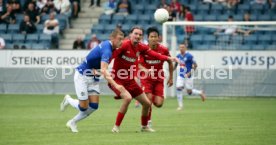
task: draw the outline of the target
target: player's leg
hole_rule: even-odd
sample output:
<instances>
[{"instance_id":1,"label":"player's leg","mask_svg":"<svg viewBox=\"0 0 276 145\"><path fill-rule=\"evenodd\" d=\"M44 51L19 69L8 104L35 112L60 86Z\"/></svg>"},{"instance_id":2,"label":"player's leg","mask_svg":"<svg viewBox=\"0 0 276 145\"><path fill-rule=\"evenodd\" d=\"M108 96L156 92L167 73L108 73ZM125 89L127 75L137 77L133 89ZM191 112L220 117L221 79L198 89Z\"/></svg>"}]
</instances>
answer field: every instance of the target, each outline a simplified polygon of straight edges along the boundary
<instances>
[{"instance_id":1,"label":"player's leg","mask_svg":"<svg viewBox=\"0 0 276 145\"><path fill-rule=\"evenodd\" d=\"M90 114L88 114L89 102L89 98L91 98L93 96L98 96L90 93L94 91L90 91L93 90L93 86L92 81L94 81L92 77L87 77L80 74L79 73L77 70L75 73L74 80L76 93L79 101L78 102L78 104L76 104L77 101L73 100L72 101L69 97L68 100L69 104L70 104L75 107L79 111L77 115L76 115L71 119L67 122L66 126L70 128L72 132L78 132L77 128L76 123L85 118ZM96 93L98 91L97 88L95 89ZM89 89L91 90L88 90Z\"/></svg>"},{"instance_id":2,"label":"player's leg","mask_svg":"<svg viewBox=\"0 0 276 145\"><path fill-rule=\"evenodd\" d=\"M183 96L184 82L184 78L183 78L179 76L177 78L176 86L177 90L176 91L178 106L177 110L182 110L183 106Z\"/></svg>"},{"instance_id":3,"label":"player's leg","mask_svg":"<svg viewBox=\"0 0 276 145\"><path fill-rule=\"evenodd\" d=\"M117 133L121 130L119 128L128 109L128 107L132 99L131 95L128 91L127 89L126 89L121 92L118 90L113 86L109 84L109 86L114 93L122 99L122 103L120 107L119 111L117 115L115 124L112 129L112 132ZM116 81L115 79L116 83L121 84L117 79Z\"/></svg>"},{"instance_id":4,"label":"player's leg","mask_svg":"<svg viewBox=\"0 0 276 145\"><path fill-rule=\"evenodd\" d=\"M205 101L206 97L206 96L203 90L194 89L193 86L193 78L187 78L185 81L185 86L187 90L187 93L190 95L199 95L201 97L202 101Z\"/></svg>"},{"instance_id":5,"label":"player's leg","mask_svg":"<svg viewBox=\"0 0 276 145\"><path fill-rule=\"evenodd\" d=\"M143 93L134 98L136 99L136 100L140 102L142 106L141 121L141 127L142 125L141 130L143 132L156 132L153 129L147 126L148 122L148 115L151 104L151 103L147 97L145 93Z\"/></svg>"},{"instance_id":6,"label":"player's leg","mask_svg":"<svg viewBox=\"0 0 276 145\"><path fill-rule=\"evenodd\" d=\"M154 97L152 93L153 91L153 89L155 85L152 81L152 80L145 79L141 79L141 84L142 88L145 93L147 97L150 102L151 105L150 106L148 116L148 126L151 127L150 124L151 126L151 119L152 107L153 97Z\"/></svg>"}]
</instances>

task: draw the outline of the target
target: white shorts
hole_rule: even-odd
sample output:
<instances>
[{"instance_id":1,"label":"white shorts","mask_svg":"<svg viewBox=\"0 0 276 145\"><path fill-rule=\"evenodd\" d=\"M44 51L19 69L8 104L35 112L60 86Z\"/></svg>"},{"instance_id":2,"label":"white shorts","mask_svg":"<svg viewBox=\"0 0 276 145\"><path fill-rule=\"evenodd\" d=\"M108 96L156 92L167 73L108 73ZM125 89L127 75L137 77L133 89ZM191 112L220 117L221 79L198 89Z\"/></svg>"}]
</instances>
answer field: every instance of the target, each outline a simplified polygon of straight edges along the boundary
<instances>
[{"instance_id":1,"label":"white shorts","mask_svg":"<svg viewBox=\"0 0 276 145\"><path fill-rule=\"evenodd\" d=\"M187 90L193 89L193 78L185 78L178 76L177 78L176 87L179 88L184 88L189 89Z\"/></svg>"},{"instance_id":2,"label":"white shorts","mask_svg":"<svg viewBox=\"0 0 276 145\"><path fill-rule=\"evenodd\" d=\"M99 95L100 93L99 83L99 79L96 79L92 76L86 76L79 73L77 69L75 72L74 79L75 88L77 96L79 100L87 100L89 95Z\"/></svg>"}]
</instances>

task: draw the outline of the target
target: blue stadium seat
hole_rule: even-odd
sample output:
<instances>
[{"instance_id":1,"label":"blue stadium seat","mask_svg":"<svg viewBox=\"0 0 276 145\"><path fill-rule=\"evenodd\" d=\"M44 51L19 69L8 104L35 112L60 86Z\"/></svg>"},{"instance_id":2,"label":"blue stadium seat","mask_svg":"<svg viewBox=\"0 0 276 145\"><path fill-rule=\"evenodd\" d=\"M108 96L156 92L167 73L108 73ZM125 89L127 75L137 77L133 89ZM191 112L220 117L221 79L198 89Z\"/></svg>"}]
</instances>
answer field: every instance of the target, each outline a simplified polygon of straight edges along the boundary
<instances>
[{"instance_id":1,"label":"blue stadium seat","mask_svg":"<svg viewBox=\"0 0 276 145\"><path fill-rule=\"evenodd\" d=\"M99 40L103 41L108 39L109 38L109 34L103 34L98 36L97 36Z\"/></svg>"},{"instance_id":2,"label":"blue stadium seat","mask_svg":"<svg viewBox=\"0 0 276 145\"><path fill-rule=\"evenodd\" d=\"M22 43L20 44L19 45L20 49L31 49L32 48L32 44L30 43Z\"/></svg>"},{"instance_id":3,"label":"blue stadium seat","mask_svg":"<svg viewBox=\"0 0 276 145\"><path fill-rule=\"evenodd\" d=\"M131 15L126 16L125 20L125 24L136 25L137 23L138 16L133 14Z\"/></svg>"},{"instance_id":4,"label":"blue stadium seat","mask_svg":"<svg viewBox=\"0 0 276 145\"><path fill-rule=\"evenodd\" d=\"M0 34L6 33L7 31L7 25L5 24L0 24Z\"/></svg>"},{"instance_id":5,"label":"blue stadium seat","mask_svg":"<svg viewBox=\"0 0 276 145\"><path fill-rule=\"evenodd\" d=\"M248 35L250 36L245 36L244 39L244 43L247 44L253 45L257 44L257 39L258 41L257 36L253 35Z\"/></svg>"},{"instance_id":6,"label":"blue stadium seat","mask_svg":"<svg viewBox=\"0 0 276 145\"><path fill-rule=\"evenodd\" d=\"M210 13L213 14L221 14L225 11L223 11L224 7L220 4L214 4L212 5L211 6Z\"/></svg>"},{"instance_id":7,"label":"blue stadium seat","mask_svg":"<svg viewBox=\"0 0 276 145\"><path fill-rule=\"evenodd\" d=\"M268 35L259 35L258 38L259 41L258 42L259 44L263 44L267 45L272 44L272 38L270 34L266 34Z\"/></svg>"},{"instance_id":8,"label":"blue stadium seat","mask_svg":"<svg viewBox=\"0 0 276 145\"><path fill-rule=\"evenodd\" d=\"M216 21L217 20L216 15L208 15L204 17L204 20L207 21Z\"/></svg>"},{"instance_id":9,"label":"blue stadium seat","mask_svg":"<svg viewBox=\"0 0 276 145\"><path fill-rule=\"evenodd\" d=\"M124 24L125 17L122 15L114 15L111 21L111 24Z\"/></svg>"},{"instance_id":10,"label":"blue stadium seat","mask_svg":"<svg viewBox=\"0 0 276 145\"><path fill-rule=\"evenodd\" d=\"M13 49L14 48L14 44L12 43L6 43L5 48L6 49Z\"/></svg>"},{"instance_id":11,"label":"blue stadium seat","mask_svg":"<svg viewBox=\"0 0 276 145\"><path fill-rule=\"evenodd\" d=\"M190 39L191 42L194 46L195 43L200 44L202 44L203 36L201 35L192 35Z\"/></svg>"},{"instance_id":12,"label":"blue stadium seat","mask_svg":"<svg viewBox=\"0 0 276 145\"><path fill-rule=\"evenodd\" d=\"M257 21L258 20L257 15L253 14L250 15L250 20L253 21Z\"/></svg>"},{"instance_id":13,"label":"blue stadium seat","mask_svg":"<svg viewBox=\"0 0 276 145\"><path fill-rule=\"evenodd\" d=\"M250 9L251 13L262 14L263 14L263 7L264 9L263 5L259 4L254 4L250 6Z\"/></svg>"},{"instance_id":14,"label":"blue stadium seat","mask_svg":"<svg viewBox=\"0 0 276 145\"><path fill-rule=\"evenodd\" d=\"M51 35L44 34L40 34L39 37L39 43L41 43L45 46L47 46L47 48L50 48L51 44L51 39L52 41Z\"/></svg>"},{"instance_id":15,"label":"blue stadium seat","mask_svg":"<svg viewBox=\"0 0 276 145\"><path fill-rule=\"evenodd\" d=\"M149 15L140 15L138 18L140 22L137 23L141 24L150 24L151 20L151 16Z\"/></svg>"},{"instance_id":16,"label":"blue stadium seat","mask_svg":"<svg viewBox=\"0 0 276 145\"><path fill-rule=\"evenodd\" d=\"M209 14L210 5L208 4L199 4L198 6L197 13L199 14L203 14L204 15Z\"/></svg>"},{"instance_id":17,"label":"blue stadium seat","mask_svg":"<svg viewBox=\"0 0 276 145\"><path fill-rule=\"evenodd\" d=\"M219 20L217 21L227 21L227 20L229 16L228 14L224 14L222 15L218 15L217 19Z\"/></svg>"},{"instance_id":18,"label":"blue stadium seat","mask_svg":"<svg viewBox=\"0 0 276 145\"><path fill-rule=\"evenodd\" d=\"M243 21L243 15L239 14L238 14L234 16L233 15L233 19L236 21Z\"/></svg>"},{"instance_id":19,"label":"blue stadium seat","mask_svg":"<svg viewBox=\"0 0 276 145\"><path fill-rule=\"evenodd\" d=\"M195 15L194 18L195 21L203 21L204 20L203 15Z\"/></svg>"},{"instance_id":20,"label":"blue stadium seat","mask_svg":"<svg viewBox=\"0 0 276 145\"><path fill-rule=\"evenodd\" d=\"M197 7L196 5L190 5L189 8L190 6L190 10L194 15L197 14L198 14Z\"/></svg>"},{"instance_id":21,"label":"blue stadium seat","mask_svg":"<svg viewBox=\"0 0 276 145\"><path fill-rule=\"evenodd\" d=\"M229 43L231 39L232 36L228 35L221 34L223 35L218 35L217 38L217 43L220 44L225 43Z\"/></svg>"},{"instance_id":22,"label":"blue stadium seat","mask_svg":"<svg viewBox=\"0 0 276 145\"><path fill-rule=\"evenodd\" d=\"M177 43L179 44L184 42L185 36L184 34L180 35L177 35Z\"/></svg>"},{"instance_id":23,"label":"blue stadium seat","mask_svg":"<svg viewBox=\"0 0 276 145\"><path fill-rule=\"evenodd\" d=\"M23 34L14 34L13 37L13 43L25 43L25 35Z\"/></svg>"},{"instance_id":24,"label":"blue stadium seat","mask_svg":"<svg viewBox=\"0 0 276 145\"><path fill-rule=\"evenodd\" d=\"M265 49L265 45L259 44L257 45L252 45L251 48L253 50L264 50Z\"/></svg>"},{"instance_id":25,"label":"blue stadium seat","mask_svg":"<svg viewBox=\"0 0 276 145\"><path fill-rule=\"evenodd\" d=\"M39 38L38 34L28 34L26 37L26 43L32 43L30 44L37 43L38 43Z\"/></svg>"},{"instance_id":26,"label":"blue stadium seat","mask_svg":"<svg viewBox=\"0 0 276 145\"><path fill-rule=\"evenodd\" d=\"M42 15L41 18L41 24L44 24L45 21L49 19L49 15L47 13L46 15Z\"/></svg>"},{"instance_id":27,"label":"blue stadium seat","mask_svg":"<svg viewBox=\"0 0 276 145\"><path fill-rule=\"evenodd\" d=\"M251 45L241 45L239 49L240 50L250 50L251 49Z\"/></svg>"},{"instance_id":28,"label":"blue stadium seat","mask_svg":"<svg viewBox=\"0 0 276 145\"><path fill-rule=\"evenodd\" d=\"M16 14L16 23L18 24L22 23L20 22L24 20L24 15L22 14Z\"/></svg>"},{"instance_id":29,"label":"blue stadium seat","mask_svg":"<svg viewBox=\"0 0 276 145\"><path fill-rule=\"evenodd\" d=\"M128 24L124 24L123 26L122 24L122 30L125 32L127 32L131 29L132 25Z\"/></svg>"},{"instance_id":30,"label":"blue stadium seat","mask_svg":"<svg viewBox=\"0 0 276 145\"><path fill-rule=\"evenodd\" d=\"M106 15L104 14L100 16L99 20L99 24L110 24L111 19L111 15Z\"/></svg>"},{"instance_id":31,"label":"blue stadium seat","mask_svg":"<svg viewBox=\"0 0 276 145\"><path fill-rule=\"evenodd\" d=\"M265 49L268 50L276 50L276 44L274 45L267 45Z\"/></svg>"},{"instance_id":32,"label":"blue stadium seat","mask_svg":"<svg viewBox=\"0 0 276 145\"><path fill-rule=\"evenodd\" d=\"M203 44L214 45L216 42L216 37L213 35L204 35L203 38Z\"/></svg>"},{"instance_id":33,"label":"blue stadium seat","mask_svg":"<svg viewBox=\"0 0 276 145\"><path fill-rule=\"evenodd\" d=\"M44 45L43 43L40 43L36 44L32 44L32 49L35 50L42 50L47 49Z\"/></svg>"},{"instance_id":34,"label":"blue stadium seat","mask_svg":"<svg viewBox=\"0 0 276 145\"><path fill-rule=\"evenodd\" d=\"M104 34L108 34L112 32L116 27L116 24L112 24L105 26L105 29Z\"/></svg>"},{"instance_id":35,"label":"blue stadium seat","mask_svg":"<svg viewBox=\"0 0 276 145\"><path fill-rule=\"evenodd\" d=\"M9 24L8 26L7 33L13 33L11 34L19 33L19 24Z\"/></svg>"},{"instance_id":36,"label":"blue stadium seat","mask_svg":"<svg viewBox=\"0 0 276 145\"><path fill-rule=\"evenodd\" d=\"M12 39L12 34L1 34L1 36L5 41L5 43L12 43L13 42Z\"/></svg>"},{"instance_id":37,"label":"blue stadium seat","mask_svg":"<svg viewBox=\"0 0 276 145\"><path fill-rule=\"evenodd\" d=\"M37 30L36 33L39 34L43 33L44 25L43 24L40 24L36 25Z\"/></svg>"},{"instance_id":38,"label":"blue stadium seat","mask_svg":"<svg viewBox=\"0 0 276 145\"><path fill-rule=\"evenodd\" d=\"M210 49L210 46L208 45L202 44L204 45L198 45L195 47L193 43L193 48L199 50L206 50ZM213 48L212 47L212 49L213 49Z\"/></svg>"},{"instance_id":39,"label":"blue stadium seat","mask_svg":"<svg viewBox=\"0 0 276 145\"><path fill-rule=\"evenodd\" d=\"M60 15L56 15L57 20L58 18L59 26L60 30L65 30L67 26L68 20L68 19L65 15L59 14Z\"/></svg>"},{"instance_id":40,"label":"blue stadium seat","mask_svg":"<svg viewBox=\"0 0 276 145\"><path fill-rule=\"evenodd\" d=\"M263 15L259 15L258 17L258 21L271 21L272 16L270 15L265 14Z\"/></svg>"},{"instance_id":41,"label":"blue stadium seat","mask_svg":"<svg viewBox=\"0 0 276 145\"><path fill-rule=\"evenodd\" d=\"M139 15L144 14L144 9L145 9L143 5L135 5L133 8L133 13Z\"/></svg>"},{"instance_id":42,"label":"blue stadium seat","mask_svg":"<svg viewBox=\"0 0 276 145\"><path fill-rule=\"evenodd\" d=\"M250 5L248 4L241 4L243 5L238 5L237 8L239 12L237 12L242 14L248 12L249 12L250 8Z\"/></svg>"},{"instance_id":43,"label":"blue stadium seat","mask_svg":"<svg viewBox=\"0 0 276 145\"><path fill-rule=\"evenodd\" d=\"M104 33L105 29L105 25L103 24L97 24L96 26L95 24L91 30L91 33L95 33L100 34Z\"/></svg>"}]
</instances>

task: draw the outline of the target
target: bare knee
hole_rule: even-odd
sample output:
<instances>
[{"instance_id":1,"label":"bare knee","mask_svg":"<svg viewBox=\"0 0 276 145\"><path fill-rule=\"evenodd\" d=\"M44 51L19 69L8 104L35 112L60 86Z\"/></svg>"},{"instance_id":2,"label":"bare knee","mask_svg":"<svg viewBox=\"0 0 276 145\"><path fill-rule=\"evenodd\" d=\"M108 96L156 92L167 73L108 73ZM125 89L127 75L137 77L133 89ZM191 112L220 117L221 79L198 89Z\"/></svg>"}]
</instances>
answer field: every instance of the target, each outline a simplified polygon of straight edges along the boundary
<instances>
[{"instance_id":1,"label":"bare knee","mask_svg":"<svg viewBox=\"0 0 276 145\"><path fill-rule=\"evenodd\" d=\"M158 107L156 108L160 108L164 105L161 103L154 103L154 106Z\"/></svg>"},{"instance_id":2,"label":"bare knee","mask_svg":"<svg viewBox=\"0 0 276 145\"><path fill-rule=\"evenodd\" d=\"M188 95L192 95L192 90L187 90Z\"/></svg>"}]
</instances>

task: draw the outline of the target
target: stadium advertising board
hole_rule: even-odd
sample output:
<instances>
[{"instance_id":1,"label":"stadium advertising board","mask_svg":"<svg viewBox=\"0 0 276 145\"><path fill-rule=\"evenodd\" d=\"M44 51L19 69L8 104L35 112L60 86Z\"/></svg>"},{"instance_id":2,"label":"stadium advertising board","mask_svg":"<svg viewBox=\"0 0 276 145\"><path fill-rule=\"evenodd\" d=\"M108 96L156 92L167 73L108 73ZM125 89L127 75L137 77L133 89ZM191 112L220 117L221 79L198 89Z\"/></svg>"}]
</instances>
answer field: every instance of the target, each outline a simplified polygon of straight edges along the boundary
<instances>
[{"instance_id":1,"label":"stadium advertising board","mask_svg":"<svg viewBox=\"0 0 276 145\"><path fill-rule=\"evenodd\" d=\"M227 69L230 67L233 69L276 69L276 51L191 51L194 57L198 64L198 68L208 68L212 67L217 68L223 68ZM19 67L32 68L55 67L74 67L80 63L81 63L84 58L89 51L85 51L79 50L81 51L69 50L39 50L41 51L29 50L24 51L16 50L2 50L0 53L0 67Z\"/></svg>"}]
</instances>

